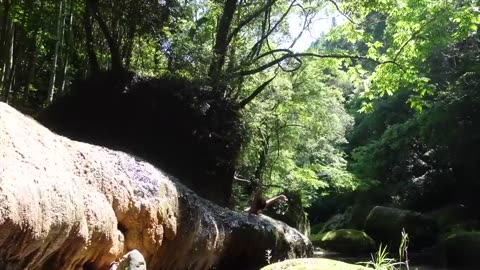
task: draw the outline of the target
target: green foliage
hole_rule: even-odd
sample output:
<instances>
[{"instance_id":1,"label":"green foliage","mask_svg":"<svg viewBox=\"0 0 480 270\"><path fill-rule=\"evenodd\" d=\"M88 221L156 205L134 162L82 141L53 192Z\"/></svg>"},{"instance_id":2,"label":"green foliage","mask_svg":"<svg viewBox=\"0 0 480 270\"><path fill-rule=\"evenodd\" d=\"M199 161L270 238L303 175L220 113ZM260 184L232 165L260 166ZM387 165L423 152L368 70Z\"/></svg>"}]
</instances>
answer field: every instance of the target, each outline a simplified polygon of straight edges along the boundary
<instances>
[{"instance_id":1,"label":"green foliage","mask_svg":"<svg viewBox=\"0 0 480 270\"><path fill-rule=\"evenodd\" d=\"M246 108L245 115L250 129L253 133L249 143L245 149L242 161L243 166L241 170L242 174L255 177L260 153L267 149L267 163L260 169L264 172L262 180L264 184L277 187L267 191L274 193L284 189L301 191L304 201L307 205L317 194L318 189L325 191L334 188L353 189L357 184L356 179L346 171L346 164L345 155L340 146L346 143L345 134L352 124L352 119L345 110L342 89L336 85L340 83L336 76L326 74L328 63L318 62L305 64L300 72L292 76L282 76L269 86L267 90Z\"/></svg>"},{"instance_id":2,"label":"green foliage","mask_svg":"<svg viewBox=\"0 0 480 270\"><path fill-rule=\"evenodd\" d=\"M401 235L401 239L399 249L399 260L394 259L388 257L388 245L383 246L380 243L378 251L374 254L376 255L371 254L371 261L367 262L362 262L366 267L375 269L376 270L395 270L402 269L402 266L406 266L406 269L409 269L407 253L408 247L408 240L409 242L408 234L402 229Z\"/></svg>"},{"instance_id":3,"label":"green foliage","mask_svg":"<svg viewBox=\"0 0 480 270\"><path fill-rule=\"evenodd\" d=\"M224 98L240 104L249 99L258 87L274 77L243 109L247 141L237 165L240 177L260 182L266 190L267 196L288 189L300 192L307 206L321 196L337 194L377 182L392 195L401 195L400 201L415 201L424 196L436 197L432 204L441 200L449 186L457 183L464 189L457 197L471 189L467 200L475 201L474 191L480 190L475 181L477 156L468 152L478 152L478 71L478 27L480 20L478 1L426 1L404 0L340 1L338 8L349 18L313 44L307 53L316 57L295 56L291 49L297 39L289 31L290 18L295 17L308 20L335 8L330 1L237 1L228 34L224 61L219 71L220 87L205 88L211 91L221 91ZM98 19L92 18L92 33L86 33L88 13L84 1L63 0L65 8L59 19L64 22L65 39L58 54L59 64L55 71L52 61L55 55L56 34L59 1L22 0L1 2L0 9L1 22L0 89L2 99L34 111L43 108L52 71L60 78L55 87L68 92L71 84L89 74L89 44L95 53L100 69L112 68L112 50ZM210 69L221 24L226 1L168 1L100 0L97 16L103 19L121 55L120 60L125 68L141 75L156 76L173 75L191 79L211 80ZM6 73L10 64L15 72ZM234 187L240 195L243 188Z\"/></svg>"},{"instance_id":4,"label":"green foliage","mask_svg":"<svg viewBox=\"0 0 480 270\"><path fill-rule=\"evenodd\" d=\"M388 253L386 244L383 248L381 243L379 249L376 253L376 254L371 257L372 258L370 262L362 262L362 264L365 264L367 268L372 268L376 270L395 270L400 269L401 265L403 265L403 263L402 262L398 262L394 259L392 258L388 258Z\"/></svg>"},{"instance_id":5,"label":"green foliage","mask_svg":"<svg viewBox=\"0 0 480 270\"><path fill-rule=\"evenodd\" d=\"M383 179L394 170L394 166L398 166L401 162L409 159L412 152L416 148L420 147L416 141L415 137L418 131L418 124L414 121L407 121L407 122L388 127L379 140L374 141L364 146L360 146L353 151L352 156L353 161L351 167L353 171L363 178L389 181L390 180L395 181L395 175L390 175L389 179Z\"/></svg>"},{"instance_id":6,"label":"green foliage","mask_svg":"<svg viewBox=\"0 0 480 270\"><path fill-rule=\"evenodd\" d=\"M427 100L432 105L419 114L410 113L400 104L415 92L404 90L399 91L392 96L377 100L373 104L375 111L367 116L357 115L355 128L349 137L352 149L352 161L348 167L358 176L364 178L378 180L390 195L397 198L395 202L407 207L429 209L439 204L447 203L454 198L468 204L475 204L479 202L473 192L479 190L476 178L477 173L476 164L479 160L473 153L478 152L479 116L478 75L474 70L476 65L478 50L474 40L479 40L476 35L446 49L438 51L428 60L433 70L431 74L432 80L438 87L438 91ZM459 192L454 194L450 193L453 186Z\"/></svg>"},{"instance_id":7,"label":"green foliage","mask_svg":"<svg viewBox=\"0 0 480 270\"><path fill-rule=\"evenodd\" d=\"M427 105L425 97L431 95L436 88L428 76L430 67L424 63L432 54L436 50L444 49L449 45L463 40L476 33L477 26L480 22L480 14L475 8L474 1L463 1L460 5L453 1L429 1L387 0L383 1L364 2L360 4L356 1L343 1L343 8L351 13L351 18L355 23L346 24L333 31L329 37L330 40L338 41L344 39L348 40L351 44L360 43L366 47L366 56L378 64L373 68L363 65L370 72L359 74L358 79L366 82L365 92L361 94L363 98L370 101L387 95L391 95L399 89L407 86L416 93L410 97L409 102L412 108L420 111ZM383 35L379 35L371 28L371 24L384 25ZM384 15L385 20L368 20L371 13ZM350 53L355 53L358 46L350 46ZM361 111L369 111L369 103L366 103Z\"/></svg>"}]
</instances>

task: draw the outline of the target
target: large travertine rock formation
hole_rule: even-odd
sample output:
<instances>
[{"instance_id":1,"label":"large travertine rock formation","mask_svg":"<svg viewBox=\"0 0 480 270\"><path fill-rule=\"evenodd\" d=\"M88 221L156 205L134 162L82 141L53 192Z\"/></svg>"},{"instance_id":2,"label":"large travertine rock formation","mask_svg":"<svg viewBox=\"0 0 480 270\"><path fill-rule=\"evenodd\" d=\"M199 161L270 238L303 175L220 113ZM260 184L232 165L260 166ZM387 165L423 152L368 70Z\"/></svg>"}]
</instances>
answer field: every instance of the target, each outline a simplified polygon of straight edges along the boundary
<instances>
[{"instance_id":1,"label":"large travertine rock formation","mask_svg":"<svg viewBox=\"0 0 480 270\"><path fill-rule=\"evenodd\" d=\"M266 264L265 257L267 250L271 250L272 262L282 259L312 255L311 242L297 231L282 223L266 217L236 213L212 204L196 195L150 164L124 153L70 140L55 134L4 103L0 103L0 269L108 269L111 262L121 257L130 250L136 249L142 253L149 269L208 269L214 265L218 269L242 269Z\"/></svg>"}]
</instances>

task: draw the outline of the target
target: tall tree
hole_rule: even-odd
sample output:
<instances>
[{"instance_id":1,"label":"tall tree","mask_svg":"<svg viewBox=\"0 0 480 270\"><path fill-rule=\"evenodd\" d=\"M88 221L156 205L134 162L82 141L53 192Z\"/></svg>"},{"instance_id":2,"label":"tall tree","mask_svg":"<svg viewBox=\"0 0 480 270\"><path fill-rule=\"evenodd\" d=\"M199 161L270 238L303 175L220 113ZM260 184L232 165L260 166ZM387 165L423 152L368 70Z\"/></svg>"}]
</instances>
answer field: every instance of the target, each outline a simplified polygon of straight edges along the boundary
<instances>
[{"instance_id":1,"label":"tall tree","mask_svg":"<svg viewBox=\"0 0 480 270\"><path fill-rule=\"evenodd\" d=\"M64 17L65 9L65 5L64 0L58 0L58 4L57 27L56 34L55 50L54 53L49 85L48 88L48 93L47 102L52 103L55 92L57 73L58 60L61 48L64 41L65 23L65 15Z\"/></svg>"}]
</instances>

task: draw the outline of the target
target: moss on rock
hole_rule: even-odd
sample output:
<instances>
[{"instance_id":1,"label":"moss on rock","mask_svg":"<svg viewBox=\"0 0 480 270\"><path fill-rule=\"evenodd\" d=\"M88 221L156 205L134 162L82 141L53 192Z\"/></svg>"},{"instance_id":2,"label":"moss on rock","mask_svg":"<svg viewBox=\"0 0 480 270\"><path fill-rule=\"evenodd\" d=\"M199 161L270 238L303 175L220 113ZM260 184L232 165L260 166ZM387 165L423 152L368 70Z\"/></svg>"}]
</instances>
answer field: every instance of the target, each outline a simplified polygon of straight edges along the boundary
<instances>
[{"instance_id":1,"label":"moss on rock","mask_svg":"<svg viewBox=\"0 0 480 270\"><path fill-rule=\"evenodd\" d=\"M322 229L323 229L324 223L316 223L318 224L311 225L310 230L310 231L312 235L315 234L321 233Z\"/></svg>"},{"instance_id":2,"label":"moss on rock","mask_svg":"<svg viewBox=\"0 0 480 270\"><path fill-rule=\"evenodd\" d=\"M305 259L296 259L288 260L281 262L269 265L260 270L281 270L285 269L294 270L364 270L369 269L362 266L350 264L339 261L329 259L319 258L309 258Z\"/></svg>"},{"instance_id":3,"label":"moss on rock","mask_svg":"<svg viewBox=\"0 0 480 270\"><path fill-rule=\"evenodd\" d=\"M319 232L325 232L342 229L349 228L351 228L351 224L350 226L351 220L352 209L351 207L346 209L344 213L334 215L327 220L324 224L322 230Z\"/></svg>"},{"instance_id":4,"label":"moss on rock","mask_svg":"<svg viewBox=\"0 0 480 270\"><path fill-rule=\"evenodd\" d=\"M364 232L356 230L350 229L339 229L341 230L332 231L320 234L311 235L310 238L314 246L317 246L326 250L338 252L342 253L355 254L367 253L373 251L375 248L375 241Z\"/></svg>"}]
</instances>

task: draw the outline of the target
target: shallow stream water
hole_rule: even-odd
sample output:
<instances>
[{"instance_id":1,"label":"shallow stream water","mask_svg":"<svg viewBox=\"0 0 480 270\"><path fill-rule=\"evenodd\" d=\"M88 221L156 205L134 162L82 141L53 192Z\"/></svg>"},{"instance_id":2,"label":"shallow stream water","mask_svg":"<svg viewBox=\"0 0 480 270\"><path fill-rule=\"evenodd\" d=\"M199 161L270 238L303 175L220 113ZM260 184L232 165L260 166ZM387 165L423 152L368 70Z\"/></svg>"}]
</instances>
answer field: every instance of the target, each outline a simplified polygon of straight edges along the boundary
<instances>
[{"instance_id":1,"label":"shallow stream water","mask_svg":"<svg viewBox=\"0 0 480 270\"><path fill-rule=\"evenodd\" d=\"M409 253L409 270L476 270L480 269L480 268L474 269L445 267L442 258L439 258L431 254L425 253ZM371 261L371 257L363 256L349 256L344 254L329 252L328 251L316 250L314 253L314 257L319 258L325 258L332 259L345 262L347 263L356 264L360 262L366 262ZM401 269L407 269L404 265Z\"/></svg>"}]
</instances>

